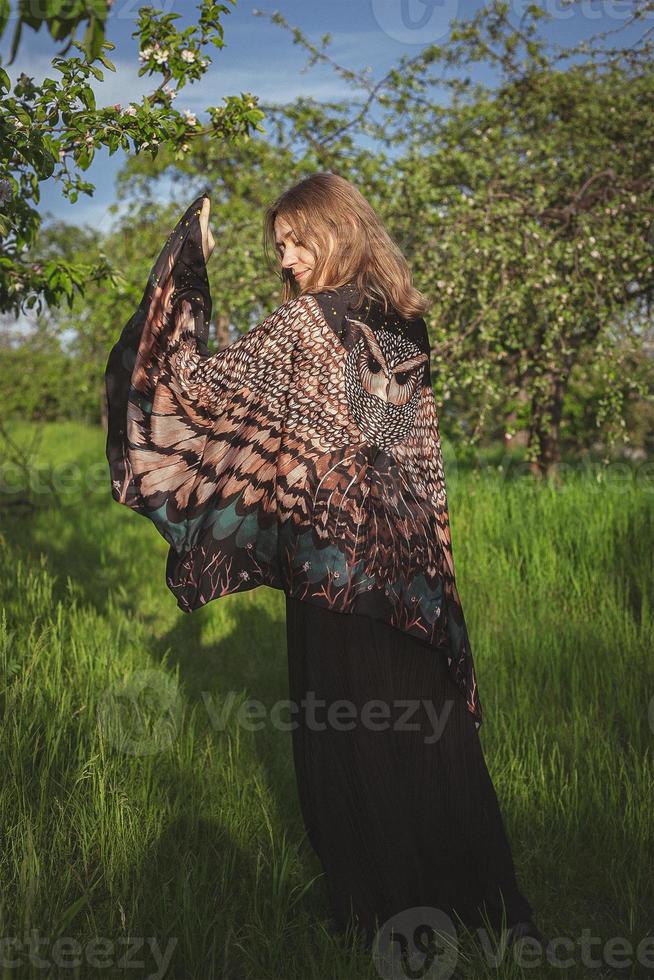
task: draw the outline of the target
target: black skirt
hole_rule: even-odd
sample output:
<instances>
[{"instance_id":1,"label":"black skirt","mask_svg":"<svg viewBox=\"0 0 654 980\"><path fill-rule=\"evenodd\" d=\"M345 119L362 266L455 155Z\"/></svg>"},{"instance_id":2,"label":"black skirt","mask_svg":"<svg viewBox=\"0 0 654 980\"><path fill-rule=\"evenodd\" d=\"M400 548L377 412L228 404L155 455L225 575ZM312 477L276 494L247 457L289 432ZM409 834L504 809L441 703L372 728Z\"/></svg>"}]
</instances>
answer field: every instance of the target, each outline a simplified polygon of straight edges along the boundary
<instances>
[{"instance_id":1,"label":"black skirt","mask_svg":"<svg viewBox=\"0 0 654 980\"><path fill-rule=\"evenodd\" d=\"M494 929L532 918L532 908L519 889L508 840L474 720L448 670L446 659L426 644L387 624L363 615L339 612L286 596L286 618L290 699L298 707L293 716L292 745L300 806L307 834L324 870L333 921L342 932L351 924L371 942L379 925L403 910L429 906L448 914L457 928L461 922L470 929L485 926L484 915Z\"/></svg>"}]
</instances>

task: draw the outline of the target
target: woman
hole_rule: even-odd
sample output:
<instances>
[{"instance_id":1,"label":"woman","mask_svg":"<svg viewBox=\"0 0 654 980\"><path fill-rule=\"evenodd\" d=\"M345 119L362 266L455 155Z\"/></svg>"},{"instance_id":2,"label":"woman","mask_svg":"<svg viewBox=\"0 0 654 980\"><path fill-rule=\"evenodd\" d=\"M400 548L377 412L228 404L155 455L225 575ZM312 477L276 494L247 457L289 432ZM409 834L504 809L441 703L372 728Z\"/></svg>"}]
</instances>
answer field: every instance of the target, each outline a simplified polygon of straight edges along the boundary
<instances>
[{"instance_id":1,"label":"woman","mask_svg":"<svg viewBox=\"0 0 654 980\"><path fill-rule=\"evenodd\" d=\"M275 250L282 277L282 306L239 340L211 356L206 347L210 302L205 264L213 249L207 197L194 203L170 237L155 266L141 305L110 355L106 376L109 418L107 448L114 498L152 519L171 545L166 580L185 612L225 594L266 584L286 591L289 696L298 709L292 742L300 805L308 836L323 866L335 925L343 931L352 923L370 944L378 928L394 916L429 906L470 927L509 927L508 942L529 934L542 941L529 904L518 888L509 845L477 733L482 715L473 663L454 575L438 427L430 380L425 298L412 286L408 265L365 198L349 181L331 173L317 173L293 186L268 208L264 223L264 247Z\"/></svg>"}]
</instances>

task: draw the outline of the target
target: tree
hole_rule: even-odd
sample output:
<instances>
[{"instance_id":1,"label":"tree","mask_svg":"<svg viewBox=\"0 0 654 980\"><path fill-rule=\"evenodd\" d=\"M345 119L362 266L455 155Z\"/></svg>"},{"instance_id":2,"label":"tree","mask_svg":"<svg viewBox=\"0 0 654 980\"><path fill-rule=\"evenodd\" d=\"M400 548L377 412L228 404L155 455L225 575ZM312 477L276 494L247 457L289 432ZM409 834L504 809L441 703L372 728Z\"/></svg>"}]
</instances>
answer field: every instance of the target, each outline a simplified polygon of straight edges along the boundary
<instances>
[{"instance_id":1,"label":"tree","mask_svg":"<svg viewBox=\"0 0 654 980\"><path fill-rule=\"evenodd\" d=\"M555 474L560 457L561 428L571 379L579 367L590 373L601 390L596 417L610 446L624 429L624 402L627 394L652 399L652 385L639 375L627 380L624 367L642 354L652 329L654 180L652 168L654 80L652 32L645 29L639 42L620 48L611 32L567 49L549 49L538 30L546 12L536 4L528 5L518 26L511 24L509 3L493 1L466 22L453 22L446 44L426 46L415 58L404 57L384 78L374 81L366 71L354 74L333 63L322 47L313 44L277 14L272 17L309 51L311 61L324 60L365 92L363 104L352 107L346 122L302 130L292 107L285 115L295 128L294 143L303 140L327 160L352 127L393 156L381 211L410 258L419 287L436 299L430 321L435 350L433 370L443 398L456 405L463 431L474 444L494 417L501 420L508 438L523 429L534 474ZM481 62L494 73L494 84L473 84L464 70ZM634 2L629 26L654 11L654 3Z\"/></svg>"},{"instance_id":2,"label":"tree","mask_svg":"<svg viewBox=\"0 0 654 980\"><path fill-rule=\"evenodd\" d=\"M181 31L174 26L179 14L158 12L149 7L140 8L136 35L139 39L141 74L160 76L159 84L140 102L98 108L90 79L103 80L103 70L116 70L106 54L115 46L104 39L108 4L97 0L77 0L65 5L65 14L59 0L42 0L36 13L32 3L22 2L12 52L14 57L24 24L36 29L45 24L55 40L69 39L64 54L72 47L79 54L53 57L52 66L61 78L47 78L39 85L23 73L12 87L8 72L0 66L0 196L3 206L0 216L0 312L17 312L59 303L65 296L70 304L76 291L81 294L87 282L110 277L111 271L105 260L93 268L86 263L71 264L52 256L44 265L25 254L36 245L41 222L38 210L40 181L54 176L61 182L63 194L74 202L80 193L93 194L93 186L81 178L99 147L156 155L161 145L183 157L197 137L208 134L221 142L244 139L260 127L262 113L249 93L224 98L225 106L208 107L209 123L202 125L193 113L179 113L171 103L179 89L203 76L211 60L204 50L211 44L219 48L223 45L222 15L229 12L227 5L204 0L197 6L197 22ZM10 4L0 0L0 34L6 27ZM75 31L84 22L88 26L82 43L75 39Z\"/></svg>"},{"instance_id":3,"label":"tree","mask_svg":"<svg viewBox=\"0 0 654 980\"><path fill-rule=\"evenodd\" d=\"M488 433L504 435L508 443L523 434L534 475L555 474L565 431L586 442L595 427L610 447L625 430L625 412L637 400L654 400L651 366L654 181L652 170L654 75L648 31L639 44L609 47L600 37L572 48L549 50L538 30L545 11L532 3L517 27L510 22L508 3L491 3L466 22L453 22L446 44L427 46L413 57L404 57L380 79L338 65L328 54L329 34L316 46L279 14L270 17L309 52L309 60L328 63L350 84L353 98L327 104L300 98L291 104L262 106L271 131L219 149L211 139L197 139L184 155L169 147L154 157L132 157L120 178L120 193L131 201L131 223L163 174L174 174L181 204L205 187L212 193L218 255L211 271L219 343L226 341L230 324L246 326L276 301L274 281L261 265L260 224L263 208L280 190L316 169L331 169L353 180L373 203L411 263L417 285L435 300L427 321L433 344L433 375L436 393L464 443L474 446ZM473 84L466 72L482 61L495 74L492 84ZM170 219L161 213L145 225L152 231L151 255ZM633 4L634 24L654 2ZM136 288L137 262L125 265ZM583 397L593 411L578 411Z\"/></svg>"}]
</instances>

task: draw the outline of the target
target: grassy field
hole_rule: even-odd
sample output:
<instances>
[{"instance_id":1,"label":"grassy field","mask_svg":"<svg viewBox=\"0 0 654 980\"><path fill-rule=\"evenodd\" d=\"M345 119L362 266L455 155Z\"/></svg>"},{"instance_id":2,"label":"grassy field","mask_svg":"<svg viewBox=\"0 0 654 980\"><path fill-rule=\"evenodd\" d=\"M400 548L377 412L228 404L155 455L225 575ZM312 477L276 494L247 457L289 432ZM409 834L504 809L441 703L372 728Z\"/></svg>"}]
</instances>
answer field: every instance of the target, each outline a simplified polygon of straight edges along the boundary
<instances>
[{"instance_id":1,"label":"grassy field","mask_svg":"<svg viewBox=\"0 0 654 980\"><path fill-rule=\"evenodd\" d=\"M267 709L288 696L283 593L265 588L215 601L189 616L178 610L163 578L167 545L150 523L111 500L102 431L71 424L47 426L37 464L52 467L62 502L25 513L14 506L0 510L2 713L0 815L0 937L17 937L24 945L6 950L0 976L233 978L318 980L380 977L372 955L330 932L322 870L305 837L294 780L290 733L268 722L258 729L239 722L235 711L251 697ZM520 882L546 934L570 941L558 954L569 966L515 964L508 952L497 967L464 935L458 950L457 977L645 977L654 970L654 909L652 807L654 728L653 588L654 484L634 479L635 468L605 482L588 473L569 473L560 489L534 486L495 467L476 475L446 459L456 570L474 652L486 718L480 734L514 852ZM40 967L25 951L30 930L42 939ZM584 935L598 938L585 952ZM440 976L414 968L413 976Z\"/></svg>"}]
</instances>

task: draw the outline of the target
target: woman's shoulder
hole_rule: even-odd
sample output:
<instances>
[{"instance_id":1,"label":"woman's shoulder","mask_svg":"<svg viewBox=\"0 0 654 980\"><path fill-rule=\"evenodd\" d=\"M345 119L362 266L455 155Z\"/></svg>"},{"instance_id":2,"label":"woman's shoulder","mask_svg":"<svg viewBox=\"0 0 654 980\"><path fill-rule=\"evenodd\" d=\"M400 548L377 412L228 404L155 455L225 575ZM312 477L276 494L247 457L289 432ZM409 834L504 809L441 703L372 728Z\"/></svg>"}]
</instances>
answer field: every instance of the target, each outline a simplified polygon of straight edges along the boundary
<instances>
[{"instance_id":1,"label":"woman's shoulder","mask_svg":"<svg viewBox=\"0 0 654 980\"><path fill-rule=\"evenodd\" d=\"M340 286L305 295L314 297L327 323L342 337L348 330L347 320L363 322L375 331L381 330L412 341L421 352L429 353L429 339L425 321L422 316L409 318L403 315L390 303L385 304L379 299L370 297L361 293L354 283L350 282Z\"/></svg>"},{"instance_id":2,"label":"woman's shoulder","mask_svg":"<svg viewBox=\"0 0 654 980\"><path fill-rule=\"evenodd\" d=\"M351 311L359 296L359 292L354 283L349 283L305 295L312 295L319 307L324 317L329 324L336 329L340 327L344 316Z\"/></svg>"},{"instance_id":3,"label":"woman's shoulder","mask_svg":"<svg viewBox=\"0 0 654 980\"><path fill-rule=\"evenodd\" d=\"M310 307L310 294L301 294L284 301L277 306L267 315L266 320L276 320L293 321L306 315L307 311Z\"/></svg>"}]
</instances>

